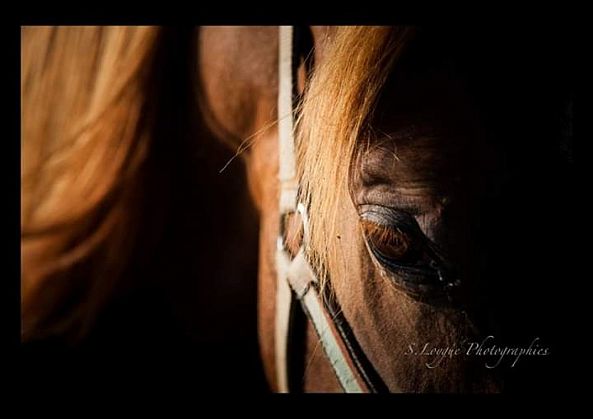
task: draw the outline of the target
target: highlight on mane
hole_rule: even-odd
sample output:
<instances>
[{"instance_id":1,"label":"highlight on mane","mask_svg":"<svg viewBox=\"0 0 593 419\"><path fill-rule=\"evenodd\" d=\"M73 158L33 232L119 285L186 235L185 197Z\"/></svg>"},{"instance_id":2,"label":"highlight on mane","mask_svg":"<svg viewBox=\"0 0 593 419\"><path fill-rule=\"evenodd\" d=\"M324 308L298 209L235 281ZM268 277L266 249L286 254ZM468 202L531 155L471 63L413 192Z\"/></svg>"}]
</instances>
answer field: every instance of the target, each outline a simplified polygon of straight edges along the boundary
<instances>
[{"instance_id":1,"label":"highlight on mane","mask_svg":"<svg viewBox=\"0 0 593 419\"><path fill-rule=\"evenodd\" d=\"M22 27L21 32L21 278L21 333L24 340L62 333L81 335L121 275L134 236L135 222L131 206L136 204L139 191L139 175L148 150L149 130L143 120L147 111L145 97L147 75L159 29L147 27Z\"/></svg>"},{"instance_id":2,"label":"highlight on mane","mask_svg":"<svg viewBox=\"0 0 593 419\"><path fill-rule=\"evenodd\" d=\"M303 100L301 114L297 126L297 151L298 173L300 180L300 199L309 207L309 231L308 252L311 262L318 273L322 288L330 277L339 277L341 270L349 268L342 255L337 224L340 217L341 205L349 199L348 186L348 175L351 162L356 152L358 141L368 133L372 112L380 91L394 63L412 33L412 28L366 27L339 27L332 36L325 59L315 70Z\"/></svg>"}]
</instances>

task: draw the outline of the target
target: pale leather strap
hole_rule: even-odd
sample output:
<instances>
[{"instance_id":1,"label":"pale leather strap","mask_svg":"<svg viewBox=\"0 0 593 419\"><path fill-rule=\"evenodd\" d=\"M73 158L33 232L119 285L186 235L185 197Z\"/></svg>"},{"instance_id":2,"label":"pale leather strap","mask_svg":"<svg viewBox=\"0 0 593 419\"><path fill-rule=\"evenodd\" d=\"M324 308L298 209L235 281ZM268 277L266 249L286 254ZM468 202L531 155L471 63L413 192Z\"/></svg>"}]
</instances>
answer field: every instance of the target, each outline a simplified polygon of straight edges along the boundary
<instances>
[{"instance_id":1,"label":"pale leather strap","mask_svg":"<svg viewBox=\"0 0 593 419\"><path fill-rule=\"evenodd\" d=\"M304 250L308 241L309 228L306 207L300 203L297 207L297 193L298 183L296 178L293 104L294 69L293 61L293 27L281 26L279 30L279 83L278 106L279 142L279 205L280 227L276 251L276 263L277 277L275 325L275 363L278 392L289 392L289 354L291 314L298 299L309 320L313 324L325 353L344 391L358 393L376 391L371 385L366 372L355 355L353 348L354 338L350 339L343 337L343 333L325 305L317 289L318 281L306 258ZM283 216L296 212L300 213L304 232L303 242L296 256L292 260L286 249L283 236Z\"/></svg>"},{"instance_id":2,"label":"pale leather strap","mask_svg":"<svg viewBox=\"0 0 593 419\"><path fill-rule=\"evenodd\" d=\"M279 74L278 107L279 145L279 178L281 186L280 209L280 214L289 211L294 211L296 207L296 193L298 185L296 177L295 147L294 136L293 93L293 27L289 26L279 26Z\"/></svg>"},{"instance_id":3,"label":"pale leather strap","mask_svg":"<svg viewBox=\"0 0 593 419\"><path fill-rule=\"evenodd\" d=\"M348 350L335 327L334 323L325 307L317 289L317 282L314 274L304 254L303 247L291 263L289 271L288 278L291 287L300 301L307 316L313 325L321 343L324 351L344 391L348 393L367 393L369 390L349 355Z\"/></svg>"},{"instance_id":4,"label":"pale leather strap","mask_svg":"<svg viewBox=\"0 0 593 419\"><path fill-rule=\"evenodd\" d=\"M293 96L293 28L289 26L279 26L279 76L278 101L279 153L279 175L280 190L279 205L280 223L283 216L296 208L297 181L296 177L294 143ZM287 273L290 261L285 250L281 231L277 242L276 256L277 282L275 309L275 363L278 392L288 392L288 361L287 357L290 328L290 316L293 297L287 279Z\"/></svg>"}]
</instances>

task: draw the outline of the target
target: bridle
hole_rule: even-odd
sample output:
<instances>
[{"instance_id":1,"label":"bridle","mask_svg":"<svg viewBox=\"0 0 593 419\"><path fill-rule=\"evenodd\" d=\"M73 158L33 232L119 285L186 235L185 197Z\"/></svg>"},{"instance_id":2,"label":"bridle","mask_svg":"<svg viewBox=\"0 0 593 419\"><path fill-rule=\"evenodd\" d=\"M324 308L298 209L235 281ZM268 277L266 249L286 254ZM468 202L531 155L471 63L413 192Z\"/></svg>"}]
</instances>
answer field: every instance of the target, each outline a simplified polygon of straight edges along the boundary
<instances>
[{"instance_id":1,"label":"bridle","mask_svg":"<svg viewBox=\"0 0 593 419\"><path fill-rule=\"evenodd\" d=\"M279 201L280 229L277 240L276 257L277 282L275 324L275 357L278 388L280 392L298 391L302 388L304 340L303 328L308 319L315 329L323 349L344 392L363 393L388 392L387 387L365 355L354 335L337 302L330 297L329 284L321 294L317 277L309 262L305 251L308 234L308 219L306 206L298 200L298 181L296 172L294 126L295 118L295 104L298 93L296 75L302 56L309 52L310 48L303 48L307 36L311 36L309 28L279 26L279 87L278 92L279 150L279 169L280 197ZM286 236L286 225L288 216L300 214L304 234L299 248L294 256L288 251Z\"/></svg>"}]
</instances>

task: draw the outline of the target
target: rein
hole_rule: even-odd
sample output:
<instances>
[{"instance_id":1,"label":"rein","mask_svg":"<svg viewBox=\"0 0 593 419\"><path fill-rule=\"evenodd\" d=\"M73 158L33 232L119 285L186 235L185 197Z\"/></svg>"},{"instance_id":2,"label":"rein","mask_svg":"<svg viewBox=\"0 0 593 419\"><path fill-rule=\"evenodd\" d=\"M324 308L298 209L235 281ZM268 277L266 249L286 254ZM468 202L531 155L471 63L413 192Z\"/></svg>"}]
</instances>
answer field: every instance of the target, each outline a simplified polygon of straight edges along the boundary
<instances>
[{"instance_id":1,"label":"rein","mask_svg":"<svg viewBox=\"0 0 593 419\"><path fill-rule=\"evenodd\" d=\"M277 279L275 325L275 357L278 388L280 392L302 391L304 341L306 337L303 332L307 319L313 325L324 351L343 390L349 393L369 393L388 392L387 387L365 355L354 335L337 302L331 299L329 285L322 296L319 290L319 282L309 262L305 251L308 234L308 222L307 209L304 204L298 201L298 183L296 167L294 129L295 121L295 106L298 95L296 75L300 64L300 59L310 51L302 47L306 35L311 36L309 28L279 26L279 80L278 103L279 139L279 171L280 193L279 205L280 229L276 249L276 261ZM294 256L288 250L286 239L286 227L288 216L300 214L304 232L300 247ZM296 349L301 349L300 355Z\"/></svg>"}]
</instances>

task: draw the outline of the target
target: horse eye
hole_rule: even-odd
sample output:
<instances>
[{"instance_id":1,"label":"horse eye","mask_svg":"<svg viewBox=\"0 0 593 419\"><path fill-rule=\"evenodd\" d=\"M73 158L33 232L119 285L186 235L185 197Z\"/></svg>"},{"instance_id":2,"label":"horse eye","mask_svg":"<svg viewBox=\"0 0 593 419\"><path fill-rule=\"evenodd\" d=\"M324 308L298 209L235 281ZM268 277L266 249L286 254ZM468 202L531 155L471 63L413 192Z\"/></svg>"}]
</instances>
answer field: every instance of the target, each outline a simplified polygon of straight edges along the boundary
<instances>
[{"instance_id":1,"label":"horse eye","mask_svg":"<svg viewBox=\"0 0 593 419\"><path fill-rule=\"evenodd\" d=\"M383 267L392 281L410 294L425 297L432 296L439 299L444 295L449 296L449 290L457 287L460 283L453 267L447 260L446 255L433 243L425 236L413 216L405 212L386 207L368 204L359 206L361 227L369 250L376 262Z\"/></svg>"},{"instance_id":2,"label":"horse eye","mask_svg":"<svg viewBox=\"0 0 593 419\"><path fill-rule=\"evenodd\" d=\"M401 263L412 264L419 258L419 247L415 238L411 234L393 226L379 224L375 222L367 220L361 220L362 229L367 240L372 248L391 260Z\"/></svg>"}]
</instances>

